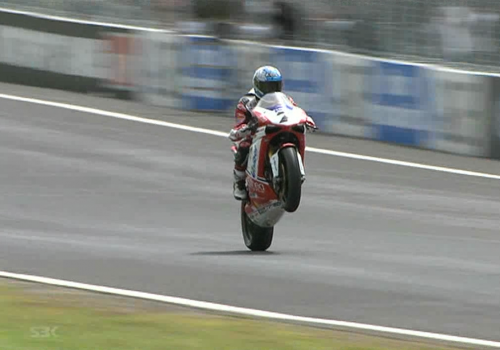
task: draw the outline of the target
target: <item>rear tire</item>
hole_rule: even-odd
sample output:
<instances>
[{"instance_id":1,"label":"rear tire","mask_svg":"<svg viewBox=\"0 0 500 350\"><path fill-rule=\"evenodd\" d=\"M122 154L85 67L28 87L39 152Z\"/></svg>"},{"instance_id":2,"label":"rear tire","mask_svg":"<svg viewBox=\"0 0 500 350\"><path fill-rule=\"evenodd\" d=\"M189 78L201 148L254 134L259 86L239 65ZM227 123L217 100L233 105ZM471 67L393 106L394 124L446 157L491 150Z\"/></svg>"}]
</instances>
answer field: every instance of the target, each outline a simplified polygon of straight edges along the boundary
<instances>
[{"instance_id":1,"label":"rear tire","mask_svg":"<svg viewBox=\"0 0 500 350\"><path fill-rule=\"evenodd\" d=\"M299 161L296 153L296 149L292 147L286 147L280 151L280 175L282 179L280 194L280 198L283 203L284 210L291 213L296 211L300 204L301 198L301 190L302 182Z\"/></svg>"},{"instance_id":2,"label":"rear tire","mask_svg":"<svg viewBox=\"0 0 500 350\"><path fill-rule=\"evenodd\" d=\"M241 202L241 224L243 237L246 247L253 251L266 251L271 245L273 237L274 228L272 227L269 228L261 227L253 223L248 217L245 211L245 208L247 201L245 200Z\"/></svg>"}]
</instances>

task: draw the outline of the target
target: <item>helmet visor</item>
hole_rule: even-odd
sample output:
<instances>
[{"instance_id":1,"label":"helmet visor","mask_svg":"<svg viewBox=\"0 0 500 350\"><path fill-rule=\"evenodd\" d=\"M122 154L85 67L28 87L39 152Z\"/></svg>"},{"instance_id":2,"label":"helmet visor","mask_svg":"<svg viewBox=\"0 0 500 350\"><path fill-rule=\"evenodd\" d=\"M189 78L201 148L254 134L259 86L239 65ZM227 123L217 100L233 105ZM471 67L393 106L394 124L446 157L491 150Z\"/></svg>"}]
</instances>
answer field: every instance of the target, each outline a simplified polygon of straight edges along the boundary
<instances>
[{"instance_id":1,"label":"helmet visor","mask_svg":"<svg viewBox=\"0 0 500 350\"><path fill-rule=\"evenodd\" d=\"M261 83L259 89L265 94L275 92L281 92L282 90L282 81L274 81L276 82L270 81L272 82L267 82Z\"/></svg>"}]
</instances>

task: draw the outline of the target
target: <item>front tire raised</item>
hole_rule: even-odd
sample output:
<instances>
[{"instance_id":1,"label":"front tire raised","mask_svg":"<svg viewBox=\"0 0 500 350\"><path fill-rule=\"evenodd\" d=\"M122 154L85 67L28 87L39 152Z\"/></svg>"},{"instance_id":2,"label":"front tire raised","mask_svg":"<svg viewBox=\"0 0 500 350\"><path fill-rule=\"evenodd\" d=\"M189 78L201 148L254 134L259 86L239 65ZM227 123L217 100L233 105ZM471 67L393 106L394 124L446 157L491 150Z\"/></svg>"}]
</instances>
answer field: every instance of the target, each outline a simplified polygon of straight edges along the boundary
<instances>
[{"instance_id":1,"label":"front tire raised","mask_svg":"<svg viewBox=\"0 0 500 350\"><path fill-rule=\"evenodd\" d=\"M291 213L296 211L300 204L301 198L301 193L302 179L299 162L296 149L292 147L286 147L280 151L280 174L282 181L281 185L280 198L283 203L284 210Z\"/></svg>"}]
</instances>

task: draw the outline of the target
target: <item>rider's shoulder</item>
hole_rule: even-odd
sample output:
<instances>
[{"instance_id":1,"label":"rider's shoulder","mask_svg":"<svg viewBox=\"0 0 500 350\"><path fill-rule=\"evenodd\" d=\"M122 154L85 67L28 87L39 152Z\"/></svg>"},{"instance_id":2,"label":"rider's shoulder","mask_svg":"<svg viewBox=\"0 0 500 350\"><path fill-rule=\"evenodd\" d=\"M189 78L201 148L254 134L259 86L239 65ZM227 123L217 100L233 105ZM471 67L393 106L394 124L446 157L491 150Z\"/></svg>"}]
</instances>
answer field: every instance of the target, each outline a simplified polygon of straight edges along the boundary
<instances>
[{"instance_id":1,"label":"rider's shoulder","mask_svg":"<svg viewBox=\"0 0 500 350\"><path fill-rule=\"evenodd\" d=\"M252 89L246 93L239 99L239 103L247 104L254 101L256 99L256 95L254 89Z\"/></svg>"},{"instance_id":2,"label":"rider's shoulder","mask_svg":"<svg viewBox=\"0 0 500 350\"><path fill-rule=\"evenodd\" d=\"M246 94L248 96L256 96L256 93L254 88L250 89Z\"/></svg>"},{"instance_id":3,"label":"rider's shoulder","mask_svg":"<svg viewBox=\"0 0 500 350\"><path fill-rule=\"evenodd\" d=\"M257 95L254 89L253 88L247 92L244 96L245 97L249 99L250 100L255 100L257 99Z\"/></svg>"}]
</instances>

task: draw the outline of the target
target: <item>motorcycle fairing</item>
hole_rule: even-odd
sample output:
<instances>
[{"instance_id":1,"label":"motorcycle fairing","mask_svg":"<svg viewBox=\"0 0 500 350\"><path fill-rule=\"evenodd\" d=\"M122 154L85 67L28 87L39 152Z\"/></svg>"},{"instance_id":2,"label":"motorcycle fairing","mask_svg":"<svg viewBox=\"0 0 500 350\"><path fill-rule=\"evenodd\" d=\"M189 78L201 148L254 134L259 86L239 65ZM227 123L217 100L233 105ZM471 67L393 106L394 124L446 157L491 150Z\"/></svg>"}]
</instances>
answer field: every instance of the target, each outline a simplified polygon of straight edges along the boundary
<instances>
[{"instance_id":1,"label":"motorcycle fairing","mask_svg":"<svg viewBox=\"0 0 500 350\"><path fill-rule=\"evenodd\" d=\"M287 97L281 93L265 95L259 102L252 112L259 122L259 126L254 135L248 158L246 183L249 194L249 202L245 207L245 211L251 221L262 227L272 227L279 221L285 212L272 184L274 179L279 176L279 152L282 147L297 147L297 152L302 178L305 178L303 159L305 148L305 142L304 137L305 129L293 129L292 126L305 124L305 113L301 108L293 106ZM277 143L273 143L273 139L279 134L284 135L284 139L276 139ZM268 129L276 127L276 131Z\"/></svg>"}]
</instances>

